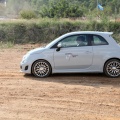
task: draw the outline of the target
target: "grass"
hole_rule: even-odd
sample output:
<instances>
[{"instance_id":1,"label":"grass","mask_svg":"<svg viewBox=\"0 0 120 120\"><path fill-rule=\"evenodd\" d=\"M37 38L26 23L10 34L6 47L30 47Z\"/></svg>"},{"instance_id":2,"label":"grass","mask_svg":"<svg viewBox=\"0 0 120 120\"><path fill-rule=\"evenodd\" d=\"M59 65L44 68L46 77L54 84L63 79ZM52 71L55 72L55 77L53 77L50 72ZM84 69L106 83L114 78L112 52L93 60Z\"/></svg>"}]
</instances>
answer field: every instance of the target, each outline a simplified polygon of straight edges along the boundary
<instances>
[{"instance_id":1,"label":"grass","mask_svg":"<svg viewBox=\"0 0 120 120\"><path fill-rule=\"evenodd\" d=\"M0 42L0 49L4 49L5 47L5 49L9 48L13 48L14 47L14 43L9 42L3 43L5 42Z\"/></svg>"}]
</instances>

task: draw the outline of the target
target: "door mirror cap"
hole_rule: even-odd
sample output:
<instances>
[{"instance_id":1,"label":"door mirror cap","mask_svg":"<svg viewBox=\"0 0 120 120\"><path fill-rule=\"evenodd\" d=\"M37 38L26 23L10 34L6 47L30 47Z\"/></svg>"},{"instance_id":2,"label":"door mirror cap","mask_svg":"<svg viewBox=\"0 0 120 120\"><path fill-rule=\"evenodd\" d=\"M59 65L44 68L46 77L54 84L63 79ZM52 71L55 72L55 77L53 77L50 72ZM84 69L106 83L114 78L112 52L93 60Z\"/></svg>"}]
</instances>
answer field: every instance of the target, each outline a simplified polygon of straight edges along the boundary
<instances>
[{"instance_id":1,"label":"door mirror cap","mask_svg":"<svg viewBox=\"0 0 120 120\"><path fill-rule=\"evenodd\" d=\"M59 52L62 46L62 44L60 43L58 43L56 51L58 52L58 50Z\"/></svg>"},{"instance_id":2,"label":"door mirror cap","mask_svg":"<svg viewBox=\"0 0 120 120\"><path fill-rule=\"evenodd\" d=\"M61 48L62 46L62 44L60 43L58 43L57 48Z\"/></svg>"}]
</instances>

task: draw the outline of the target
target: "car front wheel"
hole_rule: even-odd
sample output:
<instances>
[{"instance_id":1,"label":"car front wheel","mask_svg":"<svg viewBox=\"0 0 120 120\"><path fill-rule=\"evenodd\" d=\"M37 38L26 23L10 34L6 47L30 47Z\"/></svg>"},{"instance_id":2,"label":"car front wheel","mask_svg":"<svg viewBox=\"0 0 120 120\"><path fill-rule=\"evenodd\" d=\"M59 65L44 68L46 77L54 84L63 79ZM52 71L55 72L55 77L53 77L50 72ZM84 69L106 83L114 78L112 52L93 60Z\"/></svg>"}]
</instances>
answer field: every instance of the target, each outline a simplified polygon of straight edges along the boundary
<instances>
[{"instance_id":1,"label":"car front wheel","mask_svg":"<svg viewBox=\"0 0 120 120\"><path fill-rule=\"evenodd\" d=\"M120 61L116 59L112 59L108 61L107 61L104 67L104 72L107 76L115 78L115 77L119 77L120 75Z\"/></svg>"},{"instance_id":2,"label":"car front wheel","mask_svg":"<svg viewBox=\"0 0 120 120\"><path fill-rule=\"evenodd\" d=\"M49 63L47 61L43 60L38 60L35 62L34 63L32 66L32 71L33 75L37 76L35 77L40 77L41 78L49 76L51 73L51 67Z\"/></svg>"}]
</instances>

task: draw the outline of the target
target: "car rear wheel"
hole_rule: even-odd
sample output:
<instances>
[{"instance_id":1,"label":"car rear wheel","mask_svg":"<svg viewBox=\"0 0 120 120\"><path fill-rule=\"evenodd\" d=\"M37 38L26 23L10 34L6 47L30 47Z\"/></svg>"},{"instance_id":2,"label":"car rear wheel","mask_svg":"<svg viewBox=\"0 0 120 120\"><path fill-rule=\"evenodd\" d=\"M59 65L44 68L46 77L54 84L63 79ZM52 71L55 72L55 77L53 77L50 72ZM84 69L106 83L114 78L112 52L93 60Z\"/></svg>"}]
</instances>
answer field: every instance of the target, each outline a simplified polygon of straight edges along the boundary
<instances>
[{"instance_id":1,"label":"car rear wheel","mask_svg":"<svg viewBox=\"0 0 120 120\"><path fill-rule=\"evenodd\" d=\"M43 60L39 60L35 62L34 63L32 66L32 71L33 75L37 76L35 77L40 77L41 78L49 76L51 73L51 67L49 63L47 61Z\"/></svg>"},{"instance_id":2,"label":"car rear wheel","mask_svg":"<svg viewBox=\"0 0 120 120\"><path fill-rule=\"evenodd\" d=\"M104 67L104 72L107 76L115 78L116 77L120 76L120 61L116 59L112 59L108 61L107 61Z\"/></svg>"}]
</instances>

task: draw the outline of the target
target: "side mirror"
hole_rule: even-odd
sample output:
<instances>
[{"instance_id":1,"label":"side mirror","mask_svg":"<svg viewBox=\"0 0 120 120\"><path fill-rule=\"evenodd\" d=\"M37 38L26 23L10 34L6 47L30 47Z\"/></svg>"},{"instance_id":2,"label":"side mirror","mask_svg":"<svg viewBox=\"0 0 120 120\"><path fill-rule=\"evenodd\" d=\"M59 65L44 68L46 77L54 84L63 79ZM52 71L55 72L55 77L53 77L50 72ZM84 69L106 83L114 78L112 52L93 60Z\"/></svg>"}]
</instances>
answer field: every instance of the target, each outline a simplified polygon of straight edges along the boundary
<instances>
[{"instance_id":1,"label":"side mirror","mask_svg":"<svg viewBox=\"0 0 120 120\"><path fill-rule=\"evenodd\" d=\"M62 46L62 44L60 43L58 43L56 51L60 51L60 50Z\"/></svg>"}]
</instances>

